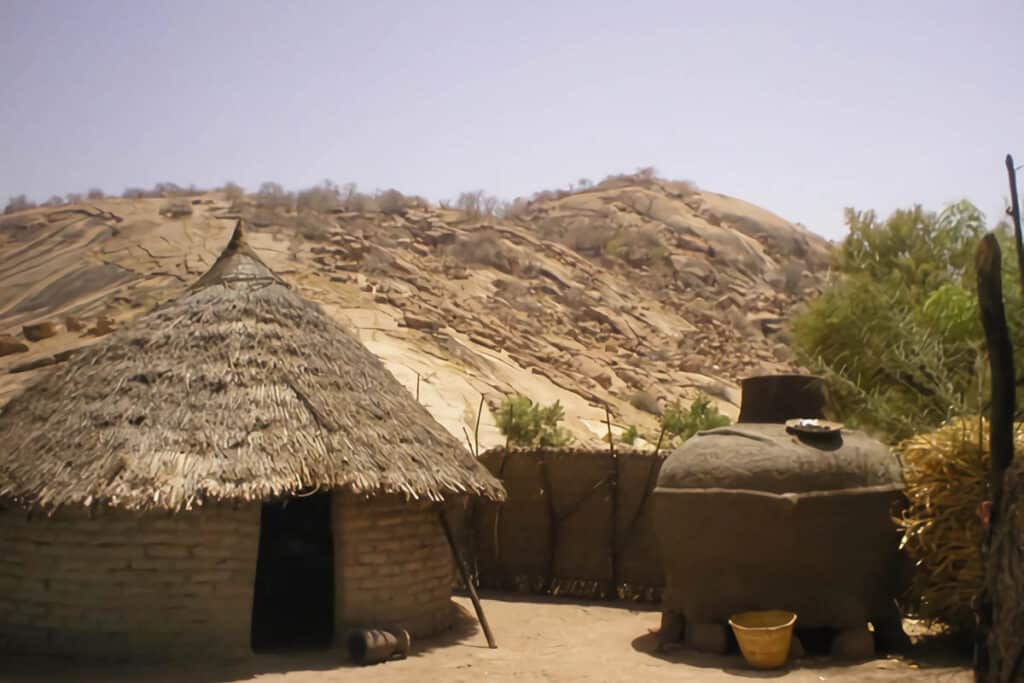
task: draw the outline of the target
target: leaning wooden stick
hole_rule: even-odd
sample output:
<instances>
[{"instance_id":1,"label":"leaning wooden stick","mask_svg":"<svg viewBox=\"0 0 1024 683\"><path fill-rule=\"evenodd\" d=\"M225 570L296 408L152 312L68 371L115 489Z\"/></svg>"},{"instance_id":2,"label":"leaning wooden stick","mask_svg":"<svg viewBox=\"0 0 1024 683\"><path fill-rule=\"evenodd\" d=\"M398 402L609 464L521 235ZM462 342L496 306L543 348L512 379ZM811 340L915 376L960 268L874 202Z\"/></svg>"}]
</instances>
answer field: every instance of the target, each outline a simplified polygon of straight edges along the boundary
<instances>
[{"instance_id":1,"label":"leaning wooden stick","mask_svg":"<svg viewBox=\"0 0 1024 683\"><path fill-rule=\"evenodd\" d=\"M439 514L442 526L451 549L462 579L466 586L489 647L493 650L497 648L495 640L484 613L476 590L455 540L455 539L443 508Z\"/></svg>"}]
</instances>

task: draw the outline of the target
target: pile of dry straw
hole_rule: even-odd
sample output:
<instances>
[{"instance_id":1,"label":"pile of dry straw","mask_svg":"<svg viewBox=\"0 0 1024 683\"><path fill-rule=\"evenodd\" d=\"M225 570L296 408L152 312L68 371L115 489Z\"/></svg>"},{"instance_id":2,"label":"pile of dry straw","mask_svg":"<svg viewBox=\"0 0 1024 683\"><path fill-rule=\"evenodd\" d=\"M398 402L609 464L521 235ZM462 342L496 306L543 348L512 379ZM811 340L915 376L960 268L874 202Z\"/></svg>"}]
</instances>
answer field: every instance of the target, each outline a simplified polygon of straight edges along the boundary
<instances>
[{"instance_id":1,"label":"pile of dry straw","mask_svg":"<svg viewBox=\"0 0 1024 683\"><path fill-rule=\"evenodd\" d=\"M902 546L916 564L907 605L910 611L920 618L944 624L955 633L968 634L975 628L972 601L982 584L983 570L980 553L985 528L978 513L979 504L989 498L987 479L990 465L988 420L981 418L956 418L934 432L914 436L896 447L903 463L908 505L898 520L904 532ZM1018 452L1024 451L1024 422L1015 425L1015 447Z\"/></svg>"}]
</instances>

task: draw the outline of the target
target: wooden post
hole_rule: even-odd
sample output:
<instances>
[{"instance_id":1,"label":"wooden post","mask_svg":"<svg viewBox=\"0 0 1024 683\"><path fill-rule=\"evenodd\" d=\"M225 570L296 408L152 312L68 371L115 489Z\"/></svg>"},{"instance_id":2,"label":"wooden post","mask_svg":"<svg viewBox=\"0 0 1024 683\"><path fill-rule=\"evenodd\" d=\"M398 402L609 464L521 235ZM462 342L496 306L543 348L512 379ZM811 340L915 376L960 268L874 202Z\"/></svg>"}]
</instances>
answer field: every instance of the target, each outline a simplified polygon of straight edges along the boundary
<instances>
[{"instance_id":1,"label":"wooden post","mask_svg":"<svg viewBox=\"0 0 1024 683\"><path fill-rule=\"evenodd\" d=\"M618 521L618 481L619 473L618 462L614 446L614 438L611 430L610 413L609 406L605 404L607 426L612 469L609 478L609 488L611 500L611 525L610 530L611 572L612 576L608 592L608 599L614 599L617 595L617 591L619 583L619 566L618 533L617 529Z\"/></svg>"},{"instance_id":2,"label":"wooden post","mask_svg":"<svg viewBox=\"0 0 1024 683\"><path fill-rule=\"evenodd\" d=\"M1022 237L1021 215L1016 176L1016 169L1012 155L1007 154L1005 161L1007 170L1010 187L1011 206L1009 211L1013 224L1021 289L1024 293L1024 237Z\"/></svg>"},{"instance_id":3,"label":"wooden post","mask_svg":"<svg viewBox=\"0 0 1024 683\"><path fill-rule=\"evenodd\" d=\"M610 411L609 406L605 404L606 417L607 431L607 436L609 444L611 454L614 458L615 452L614 443L614 439L611 428L610 415Z\"/></svg>"},{"instance_id":4,"label":"wooden post","mask_svg":"<svg viewBox=\"0 0 1024 683\"><path fill-rule=\"evenodd\" d=\"M1003 656L998 647L994 652L990 646L992 639L1015 639L1018 634L993 632L994 607L1001 601L1012 600L1019 596L997 595L993 569L998 559L993 552L993 541L1001 520L1004 475L1013 460L1014 438L1015 386L1013 363L1013 351L1006 320L1001 287L1001 251L996 237L990 233L983 238L976 255L976 264L979 305L990 365L992 392L990 416L990 489L991 507L988 527L983 545L983 559L985 566L985 581L977 602L978 622L975 646L974 666L976 681L988 681L993 674L1001 679L1000 673L1007 668L1007 663L998 660ZM1008 155L1008 167L1013 163Z\"/></svg>"},{"instance_id":5,"label":"wooden post","mask_svg":"<svg viewBox=\"0 0 1024 683\"><path fill-rule=\"evenodd\" d=\"M468 591L477 616L485 635L488 645L492 650L497 648L494 637L483 611L481 603L470 575L459 550L443 507L439 514L442 526L451 549L457 566Z\"/></svg>"},{"instance_id":6,"label":"wooden post","mask_svg":"<svg viewBox=\"0 0 1024 683\"><path fill-rule=\"evenodd\" d=\"M1004 475L1013 460L1014 435L1015 389L1012 347L1004 309L1001 284L1001 251L996 237L990 233L984 237L979 247L976 260L979 303L989 357L991 374L992 394L990 421L990 433L992 514L989 529L990 538L992 528L996 525L1002 493Z\"/></svg>"},{"instance_id":7,"label":"wooden post","mask_svg":"<svg viewBox=\"0 0 1024 683\"><path fill-rule=\"evenodd\" d=\"M666 427L662 426L659 435L656 446L654 450L654 454L656 457L659 453L663 438L665 434L665 428Z\"/></svg>"}]
</instances>

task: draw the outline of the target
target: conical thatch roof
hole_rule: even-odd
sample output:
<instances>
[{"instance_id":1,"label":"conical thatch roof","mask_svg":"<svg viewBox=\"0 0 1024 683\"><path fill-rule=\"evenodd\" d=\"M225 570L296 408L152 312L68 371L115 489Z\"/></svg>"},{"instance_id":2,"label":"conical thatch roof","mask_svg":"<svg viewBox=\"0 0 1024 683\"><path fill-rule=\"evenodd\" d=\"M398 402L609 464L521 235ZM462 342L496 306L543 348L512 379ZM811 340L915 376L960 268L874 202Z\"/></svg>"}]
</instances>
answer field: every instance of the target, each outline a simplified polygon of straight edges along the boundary
<instances>
[{"instance_id":1,"label":"conical thatch roof","mask_svg":"<svg viewBox=\"0 0 1024 683\"><path fill-rule=\"evenodd\" d=\"M320 487L344 487L369 494L393 492L434 499L462 491L502 499L503 487L397 381L371 352L326 316L319 307L300 298L247 247L240 221L229 244L215 264L189 291L72 358L63 368L30 386L0 411L0 497L31 506L102 503L130 509L183 509L208 499L254 500Z\"/></svg>"}]
</instances>

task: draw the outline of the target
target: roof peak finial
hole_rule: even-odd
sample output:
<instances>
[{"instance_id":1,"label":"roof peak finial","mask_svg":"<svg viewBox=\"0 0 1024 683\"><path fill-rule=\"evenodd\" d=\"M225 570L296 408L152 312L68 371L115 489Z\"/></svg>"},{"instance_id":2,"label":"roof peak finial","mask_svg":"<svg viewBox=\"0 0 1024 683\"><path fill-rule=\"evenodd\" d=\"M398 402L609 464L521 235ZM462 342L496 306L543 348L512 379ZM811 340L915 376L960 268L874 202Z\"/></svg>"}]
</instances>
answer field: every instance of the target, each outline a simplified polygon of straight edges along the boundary
<instances>
[{"instance_id":1,"label":"roof peak finial","mask_svg":"<svg viewBox=\"0 0 1024 683\"><path fill-rule=\"evenodd\" d=\"M230 239L223 252L225 254L233 253L244 247L248 247L247 237L248 229L248 225L243 218L239 218L233 231Z\"/></svg>"},{"instance_id":2,"label":"roof peak finial","mask_svg":"<svg viewBox=\"0 0 1024 683\"><path fill-rule=\"evenodd\" d=\"M229 281L248 281L267 280L285 284L259 257L247 241L248 223L243 219L239 219L228 242L210 269L193 284L190 289L195 290L215 284L223 284Z\"/></svg>"}]
</instances>

